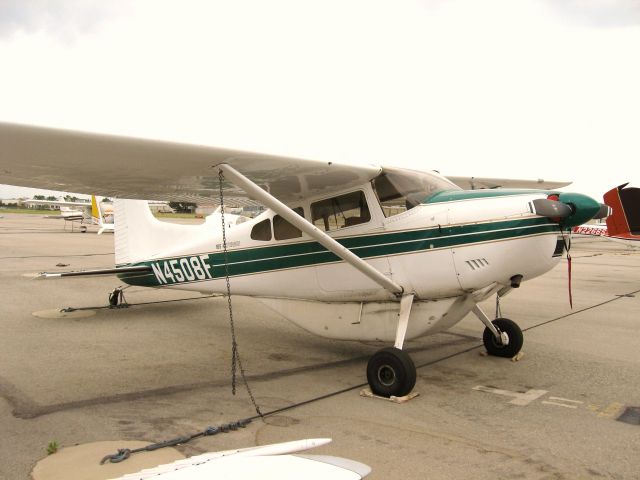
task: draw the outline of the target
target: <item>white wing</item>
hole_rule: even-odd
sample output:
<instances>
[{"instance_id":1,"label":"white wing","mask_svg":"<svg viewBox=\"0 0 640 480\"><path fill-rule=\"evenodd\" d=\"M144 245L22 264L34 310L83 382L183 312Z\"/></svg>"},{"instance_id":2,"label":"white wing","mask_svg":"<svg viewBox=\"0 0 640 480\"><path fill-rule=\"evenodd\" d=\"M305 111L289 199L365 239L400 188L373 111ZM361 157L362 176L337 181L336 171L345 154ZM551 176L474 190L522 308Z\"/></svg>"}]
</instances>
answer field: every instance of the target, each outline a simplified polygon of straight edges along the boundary
<instances>
[{"instance_id":1,"label":"white wing","mask_svg":"<svg viewBox=\"0 0 640 480\"><path fill-rule=\"evenodd\" d=\"M216 166L222 163L229 164L283 202L289 203L318 194L329 194L365 183L381 173L381 166L366 166L282 157L206 146L174 143L162 141L61 130L5 123L0 123L0 183L21 186L99 195L119 198L173 200L189 200L215 204L218 197L218 179ZM515 188L557 188L570 184L566 182L546 182L542 180L525 180L467 177L447 177L463 189L510 187ZM247 204L246 193L229 183L225 183L225 191L231 202L240 205Z\"/></svg>"},{"instance_id":2,"label":"white wing","mask_svg":"<svg viewBox=\"0 0 640 480\"><path fill-rule=\"evenodd\" d=\"M262 479L285 480L297 480L301 479L318 480L332 479L339 480L358 480L367 476L371 470L369 466L355 461L339 457L320 455L290 455L290 453L301 451L327 444L331 439L306 439L296 441L241 449L207 453L131 474L126 475L113 480L140 480L151 479L186 480L224 478L232 478L236 480Z\"/></svg>"},{"instance_id":3,"label":"white wing","mask_svg":"<svg viewBox=\"0 0 640 480\"><path fill-rule=\"evenodd\" d=\"M377 166L357 166L310 160L304 160L203 146L61 130L4 123L0 123L0 183L121 198L171 200L208 200L213 204L218 195L218 175L215 166L222 163L229 164L287 204L317 193L336 191L365 183L376 176L382 169ZM225 184L229 196L246 197L245 193L230 184Z\"/></svg>"}]
</instances>

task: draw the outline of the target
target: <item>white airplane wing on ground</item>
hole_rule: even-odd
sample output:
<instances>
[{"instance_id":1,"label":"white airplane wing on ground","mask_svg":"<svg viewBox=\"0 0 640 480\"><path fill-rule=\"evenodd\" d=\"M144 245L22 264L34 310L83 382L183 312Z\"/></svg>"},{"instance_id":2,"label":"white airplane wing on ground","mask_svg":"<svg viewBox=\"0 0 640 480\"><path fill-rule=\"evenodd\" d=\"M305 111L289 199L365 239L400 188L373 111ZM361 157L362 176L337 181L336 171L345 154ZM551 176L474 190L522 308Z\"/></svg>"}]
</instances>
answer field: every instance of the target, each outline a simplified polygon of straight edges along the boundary
<instances>
[{"instance_id":1,"label":"white airplane wing on ground","mask_svg":"<svg viewBox=\"0 0 640 480\"><path fill-rule=\"evenodd\" d=\"M308 439L229 451L208 453L192 457L120 477L113 480L142 480L146 479L179 480L191 480L221 478L232 478L236 480L262 479L285 480L327 480L359 480L371 473L371 468L365 464L339 457L317 455L291 455L290 453L320 446L330 442L330 439Z\"/></svg>"}]
</instances>

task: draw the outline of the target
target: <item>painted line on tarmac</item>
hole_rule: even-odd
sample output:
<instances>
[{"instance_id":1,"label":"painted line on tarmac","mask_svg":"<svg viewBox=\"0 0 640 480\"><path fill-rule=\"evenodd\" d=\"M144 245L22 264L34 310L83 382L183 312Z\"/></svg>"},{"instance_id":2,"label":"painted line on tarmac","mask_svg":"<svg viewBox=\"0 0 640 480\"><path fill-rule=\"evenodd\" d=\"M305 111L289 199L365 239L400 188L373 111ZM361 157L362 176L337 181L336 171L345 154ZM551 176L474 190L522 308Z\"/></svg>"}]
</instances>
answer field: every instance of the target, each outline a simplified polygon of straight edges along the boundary
<instances>
[{"instance_id":1,"label":"painted line on tarmac","mask_svg":"<svg viewBox=\"0 0 640 480\"><path fill-rule=\"evenodd\" d=\"M570 405L562 403L551 401L543 401L540 403L548 405L553 405L568 408L572 409L576 409L579 407L576 405Z\"/></svg>"},{"instance_id":2,"label":"painted line on tarmac","mask_svg":"<svg viewBox=\"0 0 640 480\"><path fill-rule=\"evenodd\" d=\"M472 390L504 396L513 397L513 399L507 403L519 406L525 406L549 392L545 390L541 390L531 389L525 392L515 392L496 388L479 385L472 388Z\"/></svg>"}]
</instances>

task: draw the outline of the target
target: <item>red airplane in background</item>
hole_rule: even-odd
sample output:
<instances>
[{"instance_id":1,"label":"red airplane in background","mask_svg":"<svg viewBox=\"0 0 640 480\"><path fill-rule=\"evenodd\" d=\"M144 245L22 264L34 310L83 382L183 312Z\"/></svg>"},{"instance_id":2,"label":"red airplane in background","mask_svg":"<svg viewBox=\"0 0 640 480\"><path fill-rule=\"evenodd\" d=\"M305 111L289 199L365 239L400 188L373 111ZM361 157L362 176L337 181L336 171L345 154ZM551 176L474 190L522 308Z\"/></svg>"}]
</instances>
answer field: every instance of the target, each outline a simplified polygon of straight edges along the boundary
<instances>
[{"instance_id":1,"label":"red airplane in background","mask_svg":"<svg viewBox=\"0 0 640 480\"><path fill-rule=\"evenodd\" d=\"M631 187L627 187L628 183L612 189L604 194L604 202L611 208L612 212L606 219L606 224L584 225L573 227L572 233L580 235L601 236L634 247L640 247L640 188Z\"/></svg>"}]
</instances>

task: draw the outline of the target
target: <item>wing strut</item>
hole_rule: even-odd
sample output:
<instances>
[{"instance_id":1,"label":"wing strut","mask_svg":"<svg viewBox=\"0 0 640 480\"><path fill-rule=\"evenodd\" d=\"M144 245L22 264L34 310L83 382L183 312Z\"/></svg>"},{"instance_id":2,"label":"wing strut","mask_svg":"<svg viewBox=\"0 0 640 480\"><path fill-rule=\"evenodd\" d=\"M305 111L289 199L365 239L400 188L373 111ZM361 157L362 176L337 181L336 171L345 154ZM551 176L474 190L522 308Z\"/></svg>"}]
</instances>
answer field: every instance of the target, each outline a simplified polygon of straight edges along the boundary
<instances>
[{"instance_id":1,"label":"wing strut","mask_svg":"<svg viewBox=\"0 0 640 480\"><path fill-rule=\"evenodd\" d=\"M319 229L243 175L228 164L216 165L232 183L241 188L254 199L259 201L274 211L296 227L313 238L330 251L341 258L375 282L398 297L404 293L403 287L387 277L346 248L324 232Z\"/></svg>"}]
</instances>

